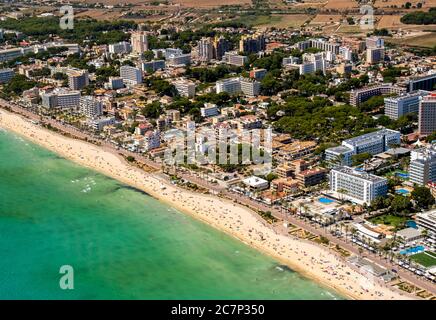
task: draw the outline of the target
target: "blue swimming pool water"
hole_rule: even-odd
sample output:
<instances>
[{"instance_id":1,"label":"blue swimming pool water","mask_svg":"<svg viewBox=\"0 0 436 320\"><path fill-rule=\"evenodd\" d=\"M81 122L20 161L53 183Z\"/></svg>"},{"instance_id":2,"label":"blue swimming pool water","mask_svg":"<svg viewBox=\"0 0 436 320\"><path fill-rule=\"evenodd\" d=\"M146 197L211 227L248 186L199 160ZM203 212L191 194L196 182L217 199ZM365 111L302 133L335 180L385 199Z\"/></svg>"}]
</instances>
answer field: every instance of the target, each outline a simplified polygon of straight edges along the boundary
<instances>
[{"instance_id":1,"label":"blue swimming pool water","mask_svg":"<svg viewBox=\"0 0 436 320\"><path fill-rule=\"evenodd\" d=\"M406 189L397 189L396 192L398 194L408 194L406 195L410 194L410 191Z\"/></svg>"},{"instance_id":2,"label":"blue swimming pool water","mask_svg":"<svg viewBox=\"0 0 436 320\"><path fill-rule=\"evenodd\" d=\"M325 204L330 204L334 202L334 200L324 197L322 197L318 199L319 202Z\"/></svg>"},{"instance_id":3,"label":"blue swimming pool water","mask_svg":"<svg viewBox=\"0 0 436 320\"><path fill-rule=\"evenodd\" d=\"M412 228L417 229L417 225L415 221L411 220L410 220L405 223L407 227L411 227Z\"/></svg>"},{"instance_id":4,"label":"blue swimming pool water","mask_svg":"<svg viewBox=\"0 0 436 320\"><path fill-rule=\"evenodd\" d=\"M409 254L414 254L422 252L425 250L424 246L415 246L417 247L413 247L400 251L400 254L404 255Z\"/></svg>"},{"instance_id":5,"label":"blue swimming pool water","mask_svg":"<svg viewBox=\"0 0 436 320\"><path fill-rule=\"evenodd\" d=\"M395 175L399 177L404 179L408 179L409 178L409 174L408 173L396 172L395 171Z\"/></svg>"}]
</instances>

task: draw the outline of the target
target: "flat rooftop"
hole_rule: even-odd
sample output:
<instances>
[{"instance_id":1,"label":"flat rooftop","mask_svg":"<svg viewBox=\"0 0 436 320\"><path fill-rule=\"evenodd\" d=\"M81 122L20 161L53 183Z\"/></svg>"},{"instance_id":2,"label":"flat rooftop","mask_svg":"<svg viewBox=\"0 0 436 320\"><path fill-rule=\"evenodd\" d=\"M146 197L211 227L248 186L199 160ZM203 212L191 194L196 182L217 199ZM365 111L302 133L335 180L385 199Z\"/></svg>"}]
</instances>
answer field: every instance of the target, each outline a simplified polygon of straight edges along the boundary
<instances>
[{"instance_id":1,"label":"flat rooftop","mask_svg":"<svg viewBox=\"0 0 436 320\"><path fill-rule=\"evenodd\" d=\"M362 171L346 166L340 166L342 167L337 167L331 170L332 172L334 171L346 174L351 176L369 181L376 182L380 182L385 181L388 179L381 177L377 176L366 172L362 170Z\"/></svg>"},{"instance_id":2,"label":"flat rooftop","mask_svg":"<svg viewBox=\"0 0 436 320\"><path fill-rule=\"evenodd\" d=\"M365 134L352 138L343 141L343 143L346 143L351 145L355 145L365 141L377 140L382 138L386 135L399 134L399 132L394 130L384 128L380 130Z\"/></svg>"}]
</instances>

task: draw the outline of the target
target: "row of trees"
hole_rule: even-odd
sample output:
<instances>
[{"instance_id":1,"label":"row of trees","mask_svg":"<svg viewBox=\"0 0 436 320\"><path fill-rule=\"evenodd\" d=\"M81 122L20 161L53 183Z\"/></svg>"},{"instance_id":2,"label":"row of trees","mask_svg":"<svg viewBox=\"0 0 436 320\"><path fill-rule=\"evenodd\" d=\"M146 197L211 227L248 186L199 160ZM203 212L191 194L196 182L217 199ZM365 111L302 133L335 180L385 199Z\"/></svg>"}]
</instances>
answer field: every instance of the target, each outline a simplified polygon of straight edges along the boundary
<instances>
[{"instance_id":1,"label":"row of trees","mask_svg":"<svg viewBox=\"0 0 436 320\"><path fill-rule=\"evenodd\" d=\"M435 8L430 8L428 12L418 11L408 13L402 17L401 18L401 22L405 24L414 24L423 25L436 24L436 8L434 7Z\"/></svg>"},{"instance_id":2,"label":"row of trees","mask_svg":"<svg viewBox=\"0 0 436 320\"><path fill-rule=\"evenodd\" d=\"M92 43L101 44L106 44L113 43L129 39L129 34L125 33L124 30L136 29L137 25L135 22L122 20L106 21L98 21L94 19L75 19L74 24L74 28L70 30L64 30L59 27L59 17L26 17L22 19L12 19L10 18L0 22L0 28L4 28L19 31L28 36L41 40L45 40L51 36L58 36L64 39L82 43L86 40Z\"/></svg>"}]
</instances>

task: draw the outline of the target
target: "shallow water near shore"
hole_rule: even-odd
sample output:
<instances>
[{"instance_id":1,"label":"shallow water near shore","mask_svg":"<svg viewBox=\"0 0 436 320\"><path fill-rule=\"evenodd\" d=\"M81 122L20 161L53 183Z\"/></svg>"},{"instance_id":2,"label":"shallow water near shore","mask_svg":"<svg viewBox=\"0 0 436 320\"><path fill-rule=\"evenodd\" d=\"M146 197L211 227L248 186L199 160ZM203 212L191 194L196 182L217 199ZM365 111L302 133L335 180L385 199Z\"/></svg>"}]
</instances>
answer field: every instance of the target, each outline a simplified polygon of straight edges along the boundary
<instances>
[{"instance_id":1,"label":"shallow water near shore","mask_svg":"<svg viewBox=\"0 0 436 320\"><path fill-rule=\"evenodd\" d=\"M0 299L343 299L339 294L299 275L267 256L147 195L117 181L75 164L12 133L0 130L0 251L2 255L0 262ZM59 286L61 265L71 265L74 270L74 290L61 290Z\"/></svg>"}]
</instances>

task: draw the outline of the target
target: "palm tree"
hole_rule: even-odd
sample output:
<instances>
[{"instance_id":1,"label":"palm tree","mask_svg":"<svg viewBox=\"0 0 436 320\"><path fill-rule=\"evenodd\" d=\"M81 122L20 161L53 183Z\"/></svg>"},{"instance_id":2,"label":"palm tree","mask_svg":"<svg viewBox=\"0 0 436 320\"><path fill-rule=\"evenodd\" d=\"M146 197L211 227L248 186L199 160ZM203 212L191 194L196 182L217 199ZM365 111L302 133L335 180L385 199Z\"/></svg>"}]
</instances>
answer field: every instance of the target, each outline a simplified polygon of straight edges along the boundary
<instances>
[{"instance_id":1,"label":"palm tree","mask_svg":"<svg viewBox=\"0 0 436 320\"><path fill-rule=\"evenodd\" d=\"M329 165L333 168L337 166L341 166L344 162L344 156L343 154L339 154L334 158L329 160Z\"/></svg>"},{"instance_id":2,"label":"palm tree","mask_svg":"<svg viewBox=\"0 0 436 320\"><path fill-rule=\"evenodd\" d=\"M356 234L357 232L357 229L353 227L351 227L351 230L350 230L353 237L353 239Z\"/></svg>"},{"instance_id":3,"label":"palm tree","mask_svg":"<svg viewBox=\"0 0 436 320\"><path fill-rule=\"evenodd\" d=\"M421 232L421 234L425 239L428 235L428 230L427 229L423 229Z\"/></svg>"},{"instance_id":4,"label":"palm tree","mask_svg":"<svg viewBox=\"0 0 436 320\"><path fill-rule=\"evenodd\" d=\"M346 194L347 196L348 191L346 189L342 188L341 188L337 191L340 195L340 201L343 202L344 202L345 198Z\"/></svg>"},{"instance_id":5,"label":"palm tree","mask_svg":"<svg viewBox=\"0 0 436 320\"><path fill-rule=\"evenodd\" d=\"M350 230L350 228L348 224L345 224L345 241L347 244L348 233Z\"/></svg>"},{"instance_id":6,"label":"palm tree","mask_svg":"<svg viewBox=\"0 0 436 320\"><path fill-rule=\"evenodd\" d=\"M400 147L401 145L401 144L394 142L390 142L389 144L388 142L388 147L391 149L395 149L393 150L394 152L394 156L395 160L397 158L397 154L395 153L396 149Z\"/></svg>"}]
</instances>

